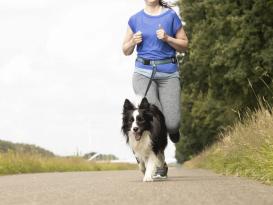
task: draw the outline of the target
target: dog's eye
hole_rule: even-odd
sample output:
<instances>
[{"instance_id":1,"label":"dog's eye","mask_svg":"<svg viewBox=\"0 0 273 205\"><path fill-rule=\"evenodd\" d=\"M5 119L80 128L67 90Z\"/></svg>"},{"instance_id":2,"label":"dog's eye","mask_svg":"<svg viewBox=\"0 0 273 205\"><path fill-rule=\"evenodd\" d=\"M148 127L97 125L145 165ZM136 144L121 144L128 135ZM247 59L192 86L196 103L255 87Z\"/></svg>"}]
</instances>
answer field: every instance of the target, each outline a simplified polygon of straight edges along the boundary
<instances>
[{"instance_id":1,"label":"dog's eye","mask_svg":"<svg viewBox=\"0 0 273 205\"><path fill-rule=\"evenodd\" d=\"M141 117L139 115L137 118L137 121L141 122L145 120Z\"/></svg>"},{"instance_id":2,"label":"dog's eye","mask_svg":"<svg viewBox=\"0 0 273 205\"><path fill-rule=\"evenodd\" d=\"M130 118L129 122L134 122L134 118Z\"/></svg>"}]
</instances>

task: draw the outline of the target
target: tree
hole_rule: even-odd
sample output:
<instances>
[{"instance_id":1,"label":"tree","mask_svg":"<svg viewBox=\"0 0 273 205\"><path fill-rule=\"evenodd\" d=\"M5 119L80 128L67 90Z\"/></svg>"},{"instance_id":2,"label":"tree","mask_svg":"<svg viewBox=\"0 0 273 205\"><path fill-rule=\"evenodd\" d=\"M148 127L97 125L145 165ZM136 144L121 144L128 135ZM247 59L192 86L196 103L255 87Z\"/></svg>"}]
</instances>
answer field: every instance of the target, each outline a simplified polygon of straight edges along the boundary
<instances>
[{"instance_id":1,"label":"tree","mask_svg":"<svg viewBox=\"0 0 273 205\"><path fill-rule=\"evenodd\" d=\"M193 155L201 151L215 141L220 131L238 119L238 116L242 116L246 109L255 109L258 105L258 98L265 99L268 104L272 104L273 100L272 96L273 90L272 75L273 77L273 0L180 0L177 3L180 8L182 18L186 23L185 29L190 40L189 52L185 62L181 67L181 78L183 82L182 97L182 122L181 127L182 139L177 145L176 157L180 163L188 159Z\"/></svg>"}]
</instances>

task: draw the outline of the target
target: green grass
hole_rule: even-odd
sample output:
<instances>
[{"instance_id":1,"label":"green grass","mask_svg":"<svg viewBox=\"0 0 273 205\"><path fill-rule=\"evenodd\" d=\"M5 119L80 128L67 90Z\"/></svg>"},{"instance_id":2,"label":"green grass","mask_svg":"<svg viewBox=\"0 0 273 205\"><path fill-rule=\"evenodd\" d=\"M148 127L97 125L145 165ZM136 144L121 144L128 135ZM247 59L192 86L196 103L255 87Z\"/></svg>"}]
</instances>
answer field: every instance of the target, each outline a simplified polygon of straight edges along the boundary
<instances>
[{"instance_id":1,"label":"green grass","mask_svg":"<svg viewBox=\"0 0 273 205\"><path fill-rule=\"evenodd\" d=\"M80 171L89 171L112 170L123 170L136 169L136 164L122 163L98 163L87 161L79 157L45 157L37 154L25 153L18 153L10 151L6 153L0 153L0 175L14 174L27 173L50 172L57 172Z\"/></svg>"},{"instance_id":2,"label":"green grass","mask_svg":"<svg viewBox=\"0 0 273 205\"><path fill-rule=\"evenodd\" d=\"M242 122L239 122L221 135L221 140L205 150L205 151L191 160L185 163L185 167L200 168L205 168L214 170L219 173L230 175L243 176L258 180L264 183L273 185L273 120L272 109L266 109L262 106L261 109L250 115Z\"/></svg>"}]
</instances>

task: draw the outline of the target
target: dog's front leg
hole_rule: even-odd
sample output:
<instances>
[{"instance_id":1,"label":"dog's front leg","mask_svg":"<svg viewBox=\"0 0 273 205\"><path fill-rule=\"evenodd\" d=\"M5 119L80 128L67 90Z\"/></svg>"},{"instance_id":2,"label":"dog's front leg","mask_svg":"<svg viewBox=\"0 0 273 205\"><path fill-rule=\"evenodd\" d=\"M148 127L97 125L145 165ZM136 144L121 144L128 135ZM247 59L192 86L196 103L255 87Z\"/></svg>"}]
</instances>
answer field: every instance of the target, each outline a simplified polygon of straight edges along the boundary
<instances>
[{"instance_id":1,"label":"dog's front leg","mask_svg":"<svg viewBox=\"0 0 273 205\"><path fill-rule=\"evenodd\" d=\"M139 168L140 171L145 175L146 168L145 163L141 157L137 157L135 154L135 157L137 161Z\"/></svg>"},{"instance_id":2,"label":"dog's front leg","mask_svg":"<svg viewBox=\"0 0 273 205\"><path fill-rule=\"evenodd\" d=\"M156 156L153 154L151 154L148 158L145 164L146 164L146 170L143 180L145 182L152 182L153 180L153 178L152 177L155 172L156 168Z\"/></svg>"},{"instance_id":3,"label":"dog's front leg","mask_svg":"<svg viewBox=\"0 0 273 205\"><path fill-rule=\"evenodd\" d=\"M145 176L146 169L144 160L143 162L141 159L138 165L139 165L139 169Z\"/></svg>"}]
</instances>

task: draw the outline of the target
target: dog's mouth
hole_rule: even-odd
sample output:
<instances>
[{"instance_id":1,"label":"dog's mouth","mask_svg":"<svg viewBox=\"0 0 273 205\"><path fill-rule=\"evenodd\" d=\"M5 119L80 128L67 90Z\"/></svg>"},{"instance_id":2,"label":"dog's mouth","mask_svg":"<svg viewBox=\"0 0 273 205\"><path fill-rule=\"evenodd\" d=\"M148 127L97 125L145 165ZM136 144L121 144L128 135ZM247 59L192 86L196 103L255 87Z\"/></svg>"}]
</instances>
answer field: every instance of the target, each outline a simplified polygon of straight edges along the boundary
<instances>
[{"instance_id":1,"label":"dog's mouth","mask_svg":"<svg viewBox=\"0 0 273 205\"><path fill-rule=\"evenodd\" d=\"M141 134L139 133L135 133L135 140L138 141L141 139Z\"/></svg>"}]
</instances>

